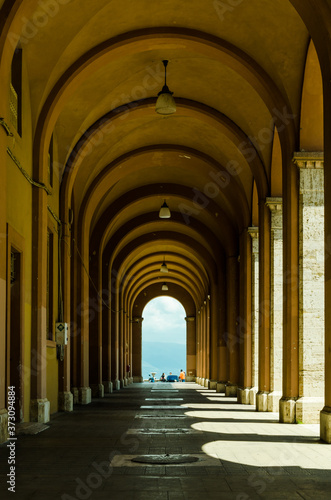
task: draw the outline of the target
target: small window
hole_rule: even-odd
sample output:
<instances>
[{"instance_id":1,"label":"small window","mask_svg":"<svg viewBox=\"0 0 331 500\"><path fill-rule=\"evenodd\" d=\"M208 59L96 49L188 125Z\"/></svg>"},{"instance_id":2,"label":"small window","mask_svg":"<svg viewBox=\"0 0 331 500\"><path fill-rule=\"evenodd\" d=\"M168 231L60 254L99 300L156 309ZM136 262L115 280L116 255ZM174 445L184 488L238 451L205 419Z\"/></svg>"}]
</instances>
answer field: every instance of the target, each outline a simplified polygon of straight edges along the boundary
<instances>
[{"instance_id":1,"label":"small window","mask_svg":"<svg viewBox=\"0 0 331 500\"><path fill-rule=\"evenodd\" d=\"M20 136L22 135L22 49L17 48L14 53L13 60L12 58L11 73L10 96L10 116L11 122L14 127Z\"/></svg>"}]
</instances>

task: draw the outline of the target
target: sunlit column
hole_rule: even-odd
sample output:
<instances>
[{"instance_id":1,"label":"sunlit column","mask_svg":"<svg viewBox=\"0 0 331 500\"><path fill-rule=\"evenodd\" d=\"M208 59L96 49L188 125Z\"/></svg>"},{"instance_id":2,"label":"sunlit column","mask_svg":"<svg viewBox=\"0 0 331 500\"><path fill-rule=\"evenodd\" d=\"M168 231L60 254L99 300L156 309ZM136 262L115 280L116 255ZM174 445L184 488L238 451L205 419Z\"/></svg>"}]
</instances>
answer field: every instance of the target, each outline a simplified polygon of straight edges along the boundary
<instances>
[{"instance_id":1,"label":"sunlit column","mask_svg":"<svg viewBox=\"0 0 331 500\"><path fill-rule=\"evenodd\" d=\"M266 203L270 210L271 214L271 248L270 271L270 373L270 392L268 395L268 411L275 412L279 412L279 401L282 395L282 364L283 342L283 244L282 211L282 198L267 198Z\"/></svg>"},{"instance_id":2,"label":"sunlit column","mask_svg":"<svg viewBox=\"0 0 331 500\"><path fill-rule=\"evenodd\" d=\"M247 228L252 240L252 276L251 280L252 292L252 302L251 327L252 349L252 387L250 391L250 404L256 405L256 394L258 391L258 347L259 343L258 339L259 331L258 332L259 324L259 231L258 227Z\"/></svg>"},{"instance_id":3,"label":"sunlit column","mask_svg":"<svg viewBox=\"0 0 331 500\"><path fill-rule=\"evenodd\" d=\"M268 208L265 203L265 200L259 200L259 370L258 374L259 384L259 390L256 396L256 407L257 411L265 412L268 408L267 398L270 391L270 213Z\"/></svg>"},{"instance_id":4,"label":"sunlit column","mask_svg":"<svg viewBox=\"0 0 331 500\"><path fill-rule=\"evenodd\" d=\"M296 422L318 423L324 403L324 338L325 334L324 323L324 187L323 153L304 153L295 153L294 160L299 169L300 180L299 215L299 274L300 278L299 289L299 398L296 403Z\"/></svg>"},{"instance_id":5,"label":"sunlit column","mask_svg":"<svg viewBox=\"0 0 331 500\"><path fill-rule=\"evenodd\" d=\"M250 404L250 391L252 387L252 350L251 337L252 291L252 256L251 239L248 230L245 228L240 237L240 313L238 329L240 352L240 358L239 385L237 393L238 397L238 402L244 404Z\"/></svg>"}]
</instances>

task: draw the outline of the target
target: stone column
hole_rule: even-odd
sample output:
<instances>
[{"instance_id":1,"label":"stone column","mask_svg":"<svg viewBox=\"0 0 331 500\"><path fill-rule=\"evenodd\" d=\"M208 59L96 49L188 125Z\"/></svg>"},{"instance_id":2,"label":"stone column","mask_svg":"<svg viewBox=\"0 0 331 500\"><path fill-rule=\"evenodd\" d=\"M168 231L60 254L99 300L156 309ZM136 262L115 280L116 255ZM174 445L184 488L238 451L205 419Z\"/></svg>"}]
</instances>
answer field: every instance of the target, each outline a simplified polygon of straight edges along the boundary
<instances>
[{"instance_id":1,"label":"stone column","mask_svg":"<svg viewBox=\"0 0 331 500\"><path fill-rule=\"evenodd\" d=\"M47 372L46 365L46 291L47 285L46 281L47 253L47 219L48 215L47 204L47 196L46 191L38 187L32 186L33 202L32 211L33 215L32 234L32 307L31 312L32 322L31 345L31 390L30 413L30 420L41 423L47 423L50 419L50 403L46 397L47 392L46 383ZM42 167L38 168L37 162L34 172L35 178L40 182L44 182L45 171Z\"/></svg>"},{"instance_id":2,"label":"stone column","mask_svg":"<svg viewBox=\"0 0 331 500\"><path fill-rule=\"evenodd\" d=\"M132 363L131 370L133 378L133 382L143 382L142 369L142 323L144 318L135 315L132 319Z\"/></svg>"},{"instance_id":3,"label":"stone column","mask_svg":"<svg viewBox=\"0 0 331 500\"><path fill-rule=\"evenodd\" d=\"M239 306L239 281L238 256L232 256L227 258L227 338L228 360L228 381L225 390L226 396L237 396L237 390L239 379L239 347L238 328Z\"/></svg>"},{"instance_id":4,"label":"stone column","mask_svg":"<svg viewBox=\"0 0 331 500\"><path fill-rule=\"evenodd\" d=\"M211 295L208 295L206 299L208 304L210 314L210 380L208 386L211 389L216 389L216 385L218 380L218 350L219 328L219 316L218 301L217 286L213 282L211 289Z\"/></svg>"},{"instance_id":5,"label":"stone column","mask_svg":"<svg viewBox=\"0 0 331 500\"><path fill-rule=\"evenodd\" d=\"M279 412L279 401L282 396L282 364L283 342L283 249L282 206L282 198L266 198L266 204L269 208L271 213L271 251L270 274L270 371L270 390L267 401L268 411L275 412Z\"/></svg>"},{"instance_id":6,"label":"stone column","mask_svg":"<svg viewBox=\"0 0 331 500\"><path fill-rule=\"evenodd\" d=\"M324 324L324 224L324 162L323 153L295 153L294 160L299 169L300 180L299 191L299 327L299 398L296 403L296 422L318 423L324 403L324 337L325 333Z\"/></svg>"},{"instance_id":7,"label":"stone column","mask_svg":"<svg viewBox=\"0 0 331 500\"><path fill-rule=\"evenodd\" d=\"M268 395L270 391L270 213L264 200L259 199L259 223L260 227L259 248L259 336L259 390L256 396L256 410L263 412L268 410Z\"/></svg>"},{"instance_id":8,"label":"stone column","mask_svg":"<svg viewBox=\"0 0 331 500\"><path fill-rule=\"evenodd\" d=\"M226 334L226 301L227 297L226 290L226 282L225 271L223 265L219 267L218 284L217 291L218 313L219 332L218 337L218 372L216 388L216 392L225 393L226 384L228 379L227 374L227 357Z\"/></svg>"},{"instance_id":9,"label":"stone column","mask_svg":"<svg viewBox=\"0 0 331 500\"><path fill-rule=\"evenodd\" d=\"M252 298L251 333L252 341L252 387L250 391L250 404L255 405L256 403L256 395L258 391L258 356L259 334L258 330L259 326L259 233L258 227L247 228L252 240Z\"/></svg>"},{"instance_id":10,"label":"stone column","mask_svg":"<svg viewBox=\"0 0 331 500\"><path fill-rule=\"evenodd\" d=\"M239 403L244 404L250 404L250 391L252 387L252 354L251 333L252 293L251 281L252 267L252 256L251 239L246 228L240 236L240 313L238 329L240 352L240 382L237 393Z\"/></svg>"},{"instance_id":11,"label":"stone column","mask_svg":"<svg viewBox=\"0 0 331 500\"><path fill-rule=\"evenodd\" d=\"M186 382L194 382L196 379L196 324L196 320L195 316L189 316L185 317L186 325L187 352L186 363Z\"/></svg>"},{"instance_id":12,"label":"stone column","mask_svg":"<svg viewBox=\"0 0 331 500\"><path fill-rule=\"evenodd\" d=\"M299 291L298 268L299 245L298 226L299 193L297 168L284 149L282 161L283 165L282 171L283 175L283 258L284 281L283 322L283 394L279 406L279 414L280 422L289 423L295 423L295 407L299 392L299 359L298 355L299 335Z\"/></svg>"}]
</instances>

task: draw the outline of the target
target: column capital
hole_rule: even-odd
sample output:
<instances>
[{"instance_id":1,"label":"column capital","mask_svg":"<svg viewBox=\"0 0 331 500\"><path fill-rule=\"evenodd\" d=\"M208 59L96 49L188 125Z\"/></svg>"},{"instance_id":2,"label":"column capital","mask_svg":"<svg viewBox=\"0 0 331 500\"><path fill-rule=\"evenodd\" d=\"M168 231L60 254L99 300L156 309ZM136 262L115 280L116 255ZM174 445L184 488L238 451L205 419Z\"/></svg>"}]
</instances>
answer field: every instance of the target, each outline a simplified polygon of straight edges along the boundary
<instances>
[{"instance_id":1,"label":"column capital","mask_svg":"<svg viewBox=\"0 0 331 500\"><path fill-rule=\"evenodd\" d=\"M297 166L298 168L303 169L320 169L324 168L324 152L309 152L303 151L301 152L295 152L293 156L293 161Z\"/></svg>"},{"instance_id":2,"label":"column capital","mask_svg":"<svg viewBox=\"0 0 331 500\"><path fill-rule=\"evenodd\" d=\"M277 211L281 211L282 209L282 204L283 202L282 197L267 197L266 200L265 204L267 205L271 212Z\"/></svg>"},{"instance_id":3,"label":"column capital","mask_svg":"<svg viewBox=\"0 0 331 500\"><path fill-rule=\"evenodd\" d=\"M187 316L186 318L185 316L185 321L188 322L194 322L196 318L194 317L196 316Z\"/></svg>"},{"instance_id":4,"label":"column capital","mask_svg":"<svg viewBox=\"0 0 331 500\"><path fill-rule=\"evenodd\" d=\"M254 238L258 238L259 234L259 227L255 226L253 227L248 227L247 230L248 234L250 235L252 239Z\"/></svg>"}]
</instances>

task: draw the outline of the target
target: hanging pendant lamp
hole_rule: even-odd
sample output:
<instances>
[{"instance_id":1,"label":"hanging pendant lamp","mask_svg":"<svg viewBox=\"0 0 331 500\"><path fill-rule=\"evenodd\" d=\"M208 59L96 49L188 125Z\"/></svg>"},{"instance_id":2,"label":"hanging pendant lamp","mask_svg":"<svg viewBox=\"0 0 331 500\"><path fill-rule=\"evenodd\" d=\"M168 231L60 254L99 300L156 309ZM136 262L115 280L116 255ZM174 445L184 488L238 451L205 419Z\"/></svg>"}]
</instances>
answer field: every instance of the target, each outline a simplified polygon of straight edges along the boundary
<instances>
[{"instance_id":1,"label":"hanging pendant lamp","mask_svg":"<svg viewBox=\"0 0 331 500\"><path fill-rule=\"evenodd\" d=\"M158 94L158 96L155 109L158 114L164 115L168 115L172 114L176 112L176 105L175 101L173 97L173 92L170 91L166 83L166 69L168 64L168 60L162 60L165 70L165 83L162 89Z\"/></svg>"},{"instance_id":2,"label":"hanging pendant lamp","mask_svg":"<svg viewBox=\"0 0 331 500\"><path fill-rule=\"evenodd\" d=\"M169 218L171 217L171 213L169 208L165 200L164 201L164 202L160 209L159 214L159 218Z\"/></svg>"},{"instance_id":3,"label":"hanging pendant lamp","mask_svg":"<svg viewBox=\"0 0 331 500\"><path fill-rule=\"evenodd\" d=\"M166 283L163 283L162 287L162 291L168 291L168 287Z\"/></svg>"},{"instance_id":4,"label":"hanging pendant lamp","mask_svg":"<svg viewBox=\"0 0 331 500\"><path fill-rule=\"evenodd\" d=\"M168 273L168 269L167 265L165 261L165 258L160 268L160 272L167 273Z\"/></svg>"}]
</instances>

